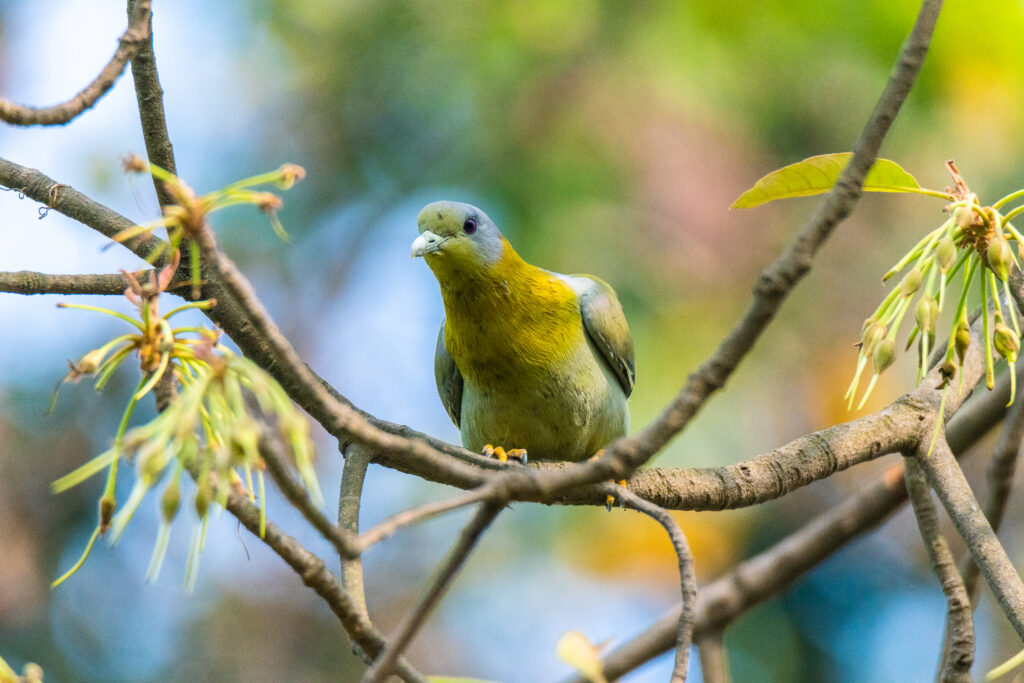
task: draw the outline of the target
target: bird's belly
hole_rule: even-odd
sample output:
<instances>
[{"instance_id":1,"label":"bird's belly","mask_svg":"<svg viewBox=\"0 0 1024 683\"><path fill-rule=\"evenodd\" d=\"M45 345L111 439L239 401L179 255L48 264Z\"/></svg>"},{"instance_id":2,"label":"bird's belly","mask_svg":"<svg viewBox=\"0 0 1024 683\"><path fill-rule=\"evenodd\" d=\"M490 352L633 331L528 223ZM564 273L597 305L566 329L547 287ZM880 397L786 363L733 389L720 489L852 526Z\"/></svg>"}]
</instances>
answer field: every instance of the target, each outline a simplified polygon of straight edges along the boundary
<instances>
[{"instance_id":1,"label":"bird's belly","mask_svg":"<svg viewBox=\"0 0 1024 683\"><path fill-rule=\"evenodd\" d=\"M467 448L478 451L488 444L510 448L526 448L531 459L582 460L628 431L628 410L625 395L610 370L593 355L595 349L589 348L557 373L510 375L501 382L478 383L467 377L463 391L461 429L462 442Z\"/></svg>"}]
</instances>

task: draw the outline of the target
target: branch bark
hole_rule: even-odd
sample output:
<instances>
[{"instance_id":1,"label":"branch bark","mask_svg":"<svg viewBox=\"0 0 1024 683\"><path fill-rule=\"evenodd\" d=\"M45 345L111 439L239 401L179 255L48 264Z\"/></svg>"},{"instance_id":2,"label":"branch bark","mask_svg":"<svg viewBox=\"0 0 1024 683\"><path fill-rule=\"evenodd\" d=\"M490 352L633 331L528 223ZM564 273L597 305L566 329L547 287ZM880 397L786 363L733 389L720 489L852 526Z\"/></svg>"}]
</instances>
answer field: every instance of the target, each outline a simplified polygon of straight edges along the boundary
<instances>
[{"instance_id":1,"label":"branch bark","mask_svg":"<svg viewBox=\"0 0 1024 683\"><path fill-rule=\"evenodd\" d=\"M70 100L53 106L37 108L18 104L0 97L0 120L19 126L50 126L67 124L88 109L94 106L110 89L122 74L127 63L135 56L150 37L149 25L151 0L140 0L129 14L128 26L120 38L117 50L98 76Z\"/></svg>"},{"instance_id":2,"label":"branch bark","mask_svg":"<svg viewBox=\"0 0 1024 683\"><path fill-rule=\"evenodd\" d=\"M944 649L940 680L946 683L971 683L970 671L974 658L975 638L971 604L965 587L945 538L941 535L936 510L931 498L931 492L924 472L916 458L908 458L906 462L906 482L911 504L934 571L938 579L947 602L947 622L949 629L949 647Z\"/></svg>"}]
</instances>

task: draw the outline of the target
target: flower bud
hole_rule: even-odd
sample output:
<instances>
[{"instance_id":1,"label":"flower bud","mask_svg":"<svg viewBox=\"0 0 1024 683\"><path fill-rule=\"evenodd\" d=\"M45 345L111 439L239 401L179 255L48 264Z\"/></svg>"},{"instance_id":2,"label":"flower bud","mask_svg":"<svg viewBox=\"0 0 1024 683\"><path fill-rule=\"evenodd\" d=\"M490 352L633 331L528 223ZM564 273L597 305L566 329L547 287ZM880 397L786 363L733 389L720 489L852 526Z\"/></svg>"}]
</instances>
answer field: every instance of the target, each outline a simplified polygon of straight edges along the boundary
<instances>
[{"instance_id":1,"label":"flower bud","mask_svg":"<svg viewBox=\"0 0 1024 683\"><path fill-rule=\"evenodd\" d=\"M877 344L872 355L872 360L875 374L880 374L891 365L895 358L895 342L891 339L885 339Z\"/></svg>"},{"instance_id":2,"label":"flower bud","mask_svg":"<svg viewBox=\"0 0 1024 683\"><path fill-rule=\"evenodd\" d=\"M205 517L209 509L214 494L212 481L208 473L200 476L197 490L195 495L194 504L197 515L201 520Z\"/></svg>"},{"instance_id":3,"label":"flower bud","mask_svg":"<svg viewBox=\"0 0 1024 683\"><path fill-rule=\"evenodd\" d=\"M914 295L920 287L922 280L922 274L920 269L915 267L905 275L901 282L900 286L901 296L908 298Z\"/></svg>"},{"instance_id":4,"label":"flower bud","mask_svg":"<svg viewBox=\"0 0 1024 683\"><path fill-rule=\"evenodd\" d=\"M180 506L180 490L177 478L174 478L166 488L161 498L160 507L163 520L169 524L175 517Z\"/></svg>"},{"instance_id":5,"label":"flower bud","mask_svg":"<svg viewBox=\"0 0 1024 683\"><path fill-rule=\"evenodd\" d=\"M108 493L101 498L99 504L99 520L101 532L105 532L109 526L117 506L116 498L111 494Z\"/></svg>"},{"instance_id":6,"label":"flower bud","mask_svg":"<svg viewBox=\"0 0 1024 683\"><path fill-rule=\"evenodd\" d=\"M965 320L961 319L956 326L954 344L956 353L958 357L961 367L963 364L965 355L970 343L970 330L969 326Z\"/></svg>"},{"instance_id":7,"label":"flower bud","mask_svg":"<svg viewBox=\"0 0 1024 683\"><path fill-rule=\"evenodd\" d=\"M947 358L940 364L939 369L940 374L946 382L952 379L956 373L956 364Z\"/></svg>"},{"instance_id":8,"label":"flower bud","mask_svg":"<svg viewBox=\"0 0 1024 683\"><path fill-rule=\"evenodd\" d=\"M989 266L1000 280L1005 281L1009 274L1013 261L1011 251L1007 240L1000 235L997 235L990 240L986 253L986 255Z\"/></svg>"},{"instance_id":9,"label":"flower bud","mask_svg":"<svg viewBox=\"0 0 1024 683\"><path fill-rule=\"evenodd\" d=\"M1011 363L1015 362L1020 348L1020 342L1017 334L1003 323L1000 322L995 325L995 329L993 333L993 344L998 353Z\"/></svg>"},{"instance_id":10,"label":"flower bud","mask_svg":"<svg viewBox=\"0 0 1024 683\"><path fill-rule=\"evenodd\" d=\"M863 331L861 341L862 348L865 353L871 353L877 343L883 339L887 330L885 325L877 320L867 325Z\"/></svg>"},{"instance_id":11,"label":"flower bud","mask_svg":"<svg viewBox=\"0 0 1024 683\"><path fill-rule=\"evenodd\" d=\"M957 250L953 241L950 237L946 236L939 243L936 249L935 254L936 261L942 273L948 272L955 260Z\"/></svg>"},{"instance_id":12,"label":"flower bud","mask_svg":"<svg viewBox=\"0 0 1024 683\"><path fill-rule=\"evenodd\" d=\"M923 333L930 334L934 333L939 313L937 301L932 297L922 297L918 302L915 312L915 319L919 328Z\"/></svg>"}]
</instances>

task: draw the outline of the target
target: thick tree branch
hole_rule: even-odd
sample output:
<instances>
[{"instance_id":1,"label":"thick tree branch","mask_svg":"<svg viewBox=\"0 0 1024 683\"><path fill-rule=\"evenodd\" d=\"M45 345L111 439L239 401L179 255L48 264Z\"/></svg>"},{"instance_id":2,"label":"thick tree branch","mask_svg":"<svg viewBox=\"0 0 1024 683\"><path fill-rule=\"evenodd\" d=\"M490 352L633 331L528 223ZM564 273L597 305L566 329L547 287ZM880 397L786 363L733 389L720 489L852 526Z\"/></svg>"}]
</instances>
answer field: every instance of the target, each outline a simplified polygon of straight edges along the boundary
<instances>
[{"instance_id":1,"label":"thick tree branch","mask_svg":"<svg viewBox=\"0 0 1024 683\"><path fill-rule=\"evenodd\" d=\"M994 532L998 533L1006 508L1020 451L1021 442L1024 437L1024 401L1018 400L1010 407L986 471L988 491L985 507L985 514ZM968 555L964 561L963 571L964 581L972 605L976 604L978 568Z\"/></svg>"},{"instance_id":2,"label":"thick tree branch","mask_svg":"<svg viewBox=\"0 0 1024 683\"><path fill-rule=\"evenodd\" d=\"M847 217L861 194L864 178L874 163L886 134L910 91L923 64L942 4L942 0L924 0L912 31L903 46L897 63L877 104L853 149L852 159L829 194L817 207L807 224L773 264L764 270L755 288L753 301L745 317L737 324L718 348L690 377L672 404L653 422L634 438L621 440L610 447L606 456L592 466L619 464L622 469L602 471L603 478L621 478L643 464L686 426L713 393L720 388L752 348L797 283L809 271L814 256L838 224Z\"/></svg>"},{"instance_id":3,"label":"thick tree branch","mask_svg":"<svg viewBox=\"0 0 1024 683\"><path fill-rule=\"evenodd\" d=\"M944 652L940 680L946 683L971 683L970 671L974 658L975 637L971 606L963 582L945 538L941 535L936 511L925 474L916 458L908 458L906 462L906 482L911 504L934 571L939 581L947 602L947 622L950 634L949 647Z\"/></svg>"},{"instance_id":4,"label":"thick tree branch","mask_svg":"<svg viewBox=\"0 0 1024 683\"><path fill-rule=\"evenodd\" d=\"M393 669L399 655L405 650L428 616L444 595L478 541L503 507L487 503L480 507L470 522L462 531L455 545L449 552L421 600L399 625L391 642L380 654L373 667L367 671L363 678L363 683L377 683L384 680Z\"/></svg>"},{"instance_id":5,"label":"thick tree branch","mask_svg":"<svg viewBox=\"0 0 1024 683\"><path fill-rule=\"evenodd\" d=\"M152 16L147 18L147 37L132 59L132 71L141 123L148 158L151 162L175 175L177 174L172 144L169 137L163 103L163 92L158 75L152 39ZM173 203L173 199L161 182L153 178L156 192L161 208ZM134 14L143 0L128 0L128 14Z\"/></svg>"},{"instance_id":6,"label":"thick tree branch","mask_svg":"<svg viewBox=\"0 0 1024 683\"><path fill-rule=\"evenodd\" d=\"M696 642L698 649L703 683L729 683L730 679L727 658L724 645L723 635L722 631L709 631L701 636Z\"/></svg>"},{"instance_id":7,"label":"thick tree branch","mask_svg":"<svg viewBox=\"0 0 1024 683\"><path fill-rule=\"evenodd\" d=\"M117 81L129 60L133 58L149 39L150 0L140 0L130 13L128 26L120 38L118 47L114 55L96 78L70 100L50 107L38 108L17 104L0 97L0 120L18 126L50 126L67 124L86 110L94 106L98 101Z\"/></svg>"},{"instance_id":8,"label":"thick tree branch","mask_svg":"<svg viewBox=\"0 0 1024 683\"><path fill-rule=\"evenodd\" d=\"M1024 641L1024 584L985 517L948 445L940 437L930 457L915 456L927 475L930 486L935 490L1002 609L1020 638Z\"/></svg>"},{"instance_id":9,"label":"thick tree branch","mask_svg":"<svg viewBox=\"0 0 1024 683\"><path fill-rule=\"evenodd\" d=\"M0 292L28 295L43 294L69 294L123 295L129 283L123 274L79 274L67 275L47 274L25 270L14 272L0 272Z\"/></svg>"}]
</instances>

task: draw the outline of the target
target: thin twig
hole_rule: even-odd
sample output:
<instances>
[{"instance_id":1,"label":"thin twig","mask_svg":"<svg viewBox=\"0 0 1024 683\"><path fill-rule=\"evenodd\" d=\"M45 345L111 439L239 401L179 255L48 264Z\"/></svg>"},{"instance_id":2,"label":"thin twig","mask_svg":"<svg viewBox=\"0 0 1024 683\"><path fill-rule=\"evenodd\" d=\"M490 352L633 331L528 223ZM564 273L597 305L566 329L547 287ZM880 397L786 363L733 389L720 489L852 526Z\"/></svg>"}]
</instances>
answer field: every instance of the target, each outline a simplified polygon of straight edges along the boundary
<instances>
[{"instance_id":1,"label":"thin twig","mask_svg":"<svg viewBox=\"0 0 1024 683\"><path fill-rule=\"evenodd\" d=\"M259 441L260 454L266 464L267 468L278 487L288 500L321 535L332 544L341 557L346 558L358 557L359 551L356 535L331 523L313 503L305 489L291 473L286 463L288 459L279 440L265 431Z\"/></svg>"},{"instance_id":2,"label":"thin twig","mask_svg":"<svg viewBox=\"0 0 1024 683\"><path fill-rule=\"evenodd\" d=\"M349 444L345 450L343 471L340 484L338 512L338 525L349 533L358 535L362 492L366 473L372 457L365 448L357 444ZM365 617L370 619L367 607L361 555L350 559L341 558L341 576L343 585ZM359 538L358 544L361 551L365 547Z\"/></svg>"},{"instance_id":3,"label":"thin twig","mask_svg":"<svg viewBox=\"0 0 1024 683\"><path fill-rule=\"evenodd\" d=\"M913 457L906 460L906 482L911 504L934 571L938 579L947 602L947 623L950 629L950 647L944 652L940 678L945 683L971 683L970 671L974 658L975 637L971 606L962 578L957 570L954 558L945 539L940 532L937 514L926 477L917 458Z\"/></svg>"},{"instance_id":4,"label":"thin twig","mask_svg":"<svg viewBox=\"0 0 1024 683\"><path fill-rule=\"evenodd\" d=\"M671 679L672 683L685 683L694 628L694 605L697 594L697 584L693 556L686 537L676 521L667 511L639 497L620 486L609 484L605 484L606 495L613 495L629 506L647 515L662 525L668 534L676 553L680 576L681 598L681 608L676 631L674 664Z\"/></svg>"},{"instance_id":5,"label":"thin twig","mask_svg":"<svg viewBox=\"0 0 1024 683\"><path fill-rule=\"evenodd\" d=\"M471 521L462 531L457 541L444 560L438 573L417 605L400 623L391 641L379 656L373 667L368 670L363 677L363 683L376 683L384 680L393 668L397 658L407 647L430 613L443 596L484 532L503 507L486 502L478 510Z\"/></svg>"},{"instance_id":6,"label":"thin twig","mask_svg":"<svg viewBox=\"0 0 1024 683\"><path fill-rule=\"evenodd\" d=\"M927 475L930 486L935 490L1002 609L1004 613L1020 637L1024 641L1024 584L985 517L949 447L940 436L930 457L916 457Z\"/></svg>"},{"instance_id":7,"label":"thin twig","mask_svg":"<svg viewBox=\"0 0 1024 683\"><path fill-rule=\"evenodd\" d=\"M722 631L709 631L696 640L700 662L703 683L729 683L730 679L727 658L724 645L723 635Z\"/></svg>"},{"instance_id":8,"label":"thin twig","mask_svg":"<svg viewBox=\"0 0 1024 683\"><path fill-rule=\"evenodd\" d=\"M267 522L262 540L290 566L306 585L314 590L327 604L339 619L352 640L370 658L377 657L386 644L386 640L361 614L334 574L326 566L321 558L305 549L297 540L281 531L273 522ZM233 490L229 494L226 507L244 526L258 538L260 537L260 511L243 492ZM418 683L426 683L426 678L416 672L405 660L399 662L398 672L404 679Z\"/></svg>"},{"instance_id":9,"label":"thin twig","mask_svg":"<svg viewBox=\"0 0 1024 683\"><path fill-rule=\"evenodd\" d=\"M430 502L416 507L401 511L385 519L359 536L359 547L362 552L369 547L388 538L398 531L401 527L422 522L444 513L489 499L493 497L491 491L485 488L478 488L444 500Z\"/></svg>"},{"instance_id":10,"label":"thin twig","mask_svg":"<svg viewBox=\"0 0 1024 683\"><path fill-rule=\"evenodd\" d=\"M133 58L149 37L150 0L140 0L130 14L128 26L120 38L118 47L115 53L97 77L70 100L53 106L39 108L21 105L0 97L0 120L18 126L50 126L67 124L86 110L94 106L109 90L119 78L129 60Z\"/></svg>"}]
</instances>

